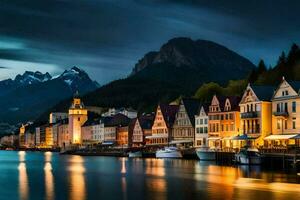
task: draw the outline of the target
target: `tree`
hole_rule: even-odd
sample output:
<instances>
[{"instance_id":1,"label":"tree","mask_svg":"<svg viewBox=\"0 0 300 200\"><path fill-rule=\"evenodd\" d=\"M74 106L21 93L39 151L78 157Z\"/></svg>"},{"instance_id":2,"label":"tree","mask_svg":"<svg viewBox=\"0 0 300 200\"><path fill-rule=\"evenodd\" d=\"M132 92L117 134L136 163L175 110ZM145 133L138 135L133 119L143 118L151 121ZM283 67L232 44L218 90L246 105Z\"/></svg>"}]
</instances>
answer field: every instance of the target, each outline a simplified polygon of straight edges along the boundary
<instances>
[{"instance_id":1,"label":"tree","mask_svg":"<svg viewBox=\"0 0 300 200\"><path fill-rule=\"evenodd\" d=\"M211 83L206 83L201 86L196 92L194 96L196 98L202 101L207 101L211 100L211 99L215 94L219 95L223 93L223 88L218 84L214 82L209 82Z\"/></svg>"}]
</instances>

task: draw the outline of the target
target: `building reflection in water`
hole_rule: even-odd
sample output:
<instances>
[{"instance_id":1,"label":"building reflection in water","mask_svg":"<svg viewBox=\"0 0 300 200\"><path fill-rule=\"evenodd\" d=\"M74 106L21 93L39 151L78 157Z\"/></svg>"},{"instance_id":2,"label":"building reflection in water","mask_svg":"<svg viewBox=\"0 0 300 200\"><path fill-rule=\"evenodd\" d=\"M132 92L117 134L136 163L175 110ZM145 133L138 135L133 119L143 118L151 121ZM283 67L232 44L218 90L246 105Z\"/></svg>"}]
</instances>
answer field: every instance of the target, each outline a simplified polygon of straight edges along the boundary
<instances>
[{"instance_id":1,"label":"building reflection in water","mask_svg":"<svg viewBox=\"0 0 300 200\"><path fill-rule=\"evenodd\" d=\"M27 176L26 164L25 161L26 157L26 153L25 151L21 151L17 154L19 154L19 164L18 168L19 174L19 191L20 199L23 200L27 200L29 195L28 174Z\"/></svg>"},{"instance_id":2,"label":"building reflection in water","mask_svg":"<svg viewBox=\"0 0 300 200\"><path fill-rule=\"evenodd\" d=\"M150 177L147 177L146 182L147 190L149 190L150 191L153 198L162 200L167 199L167 183L165 179L165 161L162 159L147 159L145 160L146 164L146 168L145 173Z\"/></svg>"},{"instance_id":3,"label":"building reflection in water","mask_svg":"<svg viewBox=\"0 0 300 200\"><path fill-rule=\"evenodd\" d=\"M68 168L70 172L70 199L75 200L85 200L86 196L85 179L84 175L85 171L84 160L85 159L80 156L72 156L71 158L70 156L69 168Z\"/></svg>"},{"instance_id":4,"label":"building reflection in water","mask_svg":"<svg viewBox=\"0 0 300 200\"><path fill-rule=\"evenodd\" d=\"M52 170L52 163L51 165L52 157L52 152L45 152L45 162L44 167L45 181L45 185L46 193L45 191L46 199L47 200L53 200L54 198L54 184Z\"/></svg>"}]
</instances>

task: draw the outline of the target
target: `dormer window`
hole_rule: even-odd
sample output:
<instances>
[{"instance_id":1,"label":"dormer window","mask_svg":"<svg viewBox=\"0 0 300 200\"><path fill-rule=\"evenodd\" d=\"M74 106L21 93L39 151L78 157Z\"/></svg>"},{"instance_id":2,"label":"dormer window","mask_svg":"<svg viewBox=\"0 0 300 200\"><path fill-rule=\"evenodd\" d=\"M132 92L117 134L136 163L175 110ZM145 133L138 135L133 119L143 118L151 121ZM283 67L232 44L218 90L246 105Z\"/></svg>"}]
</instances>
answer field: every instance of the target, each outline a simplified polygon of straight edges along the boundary
<instances>
[{"instance_id":1,"label":"dormer window","mask_svg":"<svg viewBox=\"0 0 300 200\"><path fill-rule=\"evenodd\" d=\"M290 95L288 94L288 90L286 90L285 93L286 96Z\"/></svg>"}]
</instances>

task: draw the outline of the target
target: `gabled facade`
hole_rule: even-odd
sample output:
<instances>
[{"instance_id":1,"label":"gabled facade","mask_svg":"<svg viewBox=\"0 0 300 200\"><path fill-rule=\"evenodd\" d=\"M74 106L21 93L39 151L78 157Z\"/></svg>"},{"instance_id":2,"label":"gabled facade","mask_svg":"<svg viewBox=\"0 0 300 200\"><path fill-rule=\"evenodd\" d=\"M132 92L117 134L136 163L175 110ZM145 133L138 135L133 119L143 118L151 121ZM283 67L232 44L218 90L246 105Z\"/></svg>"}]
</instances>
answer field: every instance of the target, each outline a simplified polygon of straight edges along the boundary
<instances>
[{"instance_id":1,"label":"gabled facade","mask_svg":"<svg viewBox=\"0 0 300 200\"><path fill-rule=\"evenodd\" d=\"M240 112L239 105L240 98L235 96L227 97L222 96L218 97L219 96L214 95L212 99L211 103L209 107L209 114L208 112L209 119L208 134L209 146L210 148L227 149L236 148L232 141L233 137L237 136L239 134L240 118Z\"/></svg>"},{"instance_id":2,"label":"gabled facade","mask_svg":"<svg viewBox=\"0 0 300 200\"><path fill-rule=\"evenodd\" d=\"M243 96L240 103L240 108L241 122L240 124L241 134L246 134L249 138L253 138L252 145L258 146L262 146L264 142L263 138L271 134L272 130L272 106L271 99L274 93L274 88L270 86L250 86L250 83L244 92Z\"/></svg>"},{"instance_id":3,"label":"gabled facade","mask_svg":"<svg viewBox=\"0 0 300 200\"><path fill-rule=\"evenodd\" d=\"M200 103L198 100L192 99L182 99L180 103L178 111L176 114L174 123L172 131L172 139L171 143L174 144L181 144L187 146L192 146L195 140L195 116L197 113L199 109Z\"/></svg>"},{"instance_id":4,"label":"gabled facade","mask_svg":"<svg viewBox=\"0 0 300 200\"><path fill-rule=\"evenodd\" d=\"M159 104L157 108L152 128L151 135L146 136L146 145L154 145L161 146L168 145L171 135L172 127L174 122L175 116L178 110L178 106L176 105L171 105Z\"/></svg>"},{"instance_id":5,"label":"gabled facade","mask_svg":"<svg viewBox=\"0 0 300 200\"><path fill-rule=\"evenodd\" d=\"M293 137L300 133L300 96L299 92L300 86L300 81L292 81L288 82L283 78L277 89L276 89L272 99L272 135L278 135L277 137L273 136L271 137L272 141L267 139L268 143L272 143L275 145L282 145L286 146L295 144L295 140L289 140L288 137Z\"/></svg>"},{"instance_id":6,"label":"gabled facade","mask_svg":"<svg viewBox=\"0 0 300 200\"><path fill-rule=\"evenodd\" d=\"M207 105L201 105L199 111L198 115L195 116L195 139L194 146L197 147L207 147L208 145L208 107Z\"/></svg>"},{"instance_id":7,"label":"gabled facade","mask_svg":"<svg viewBox=\"0 0 300 200\"><path fill-rule=\"evenodd\" d=\"M135 119L134 119L133 123L132 138L132 145L133 147L137 147L145 145L145 137L147 136L151 136L152 132L152 128L154 117L153 115L143 115L139 117Z\"/></svg>"}]
</instances>

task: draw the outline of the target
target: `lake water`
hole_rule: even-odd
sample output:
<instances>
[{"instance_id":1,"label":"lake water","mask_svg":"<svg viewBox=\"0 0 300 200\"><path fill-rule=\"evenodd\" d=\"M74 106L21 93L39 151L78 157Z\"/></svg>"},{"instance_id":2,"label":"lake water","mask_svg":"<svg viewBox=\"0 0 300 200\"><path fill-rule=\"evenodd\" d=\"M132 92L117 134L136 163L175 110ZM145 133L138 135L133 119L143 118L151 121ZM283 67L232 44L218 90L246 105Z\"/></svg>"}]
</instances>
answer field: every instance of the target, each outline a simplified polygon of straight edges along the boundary
<instances>
[{"instance_id":1,"label":"lake water","mask_svg":"<svg viewBox=\"0 0 300 200\"><path fill-rule=\"evenodd\" d=\"M109 157L86 157L63 155L56 154L56 153L0 151L0 200L13 200L17 199L26 200L35 200L70 199L74 200L103 199L107 200L114 199L157 199L161 200L168 199L253 199L262 199L266 200L273 199L300 199L300 177L297 177L296 173L289 174L261 171L260 167L250 167L246 166L238 167L218 166L213 163L191 160L134 159Z\"/></svg>"}]
</instances>

